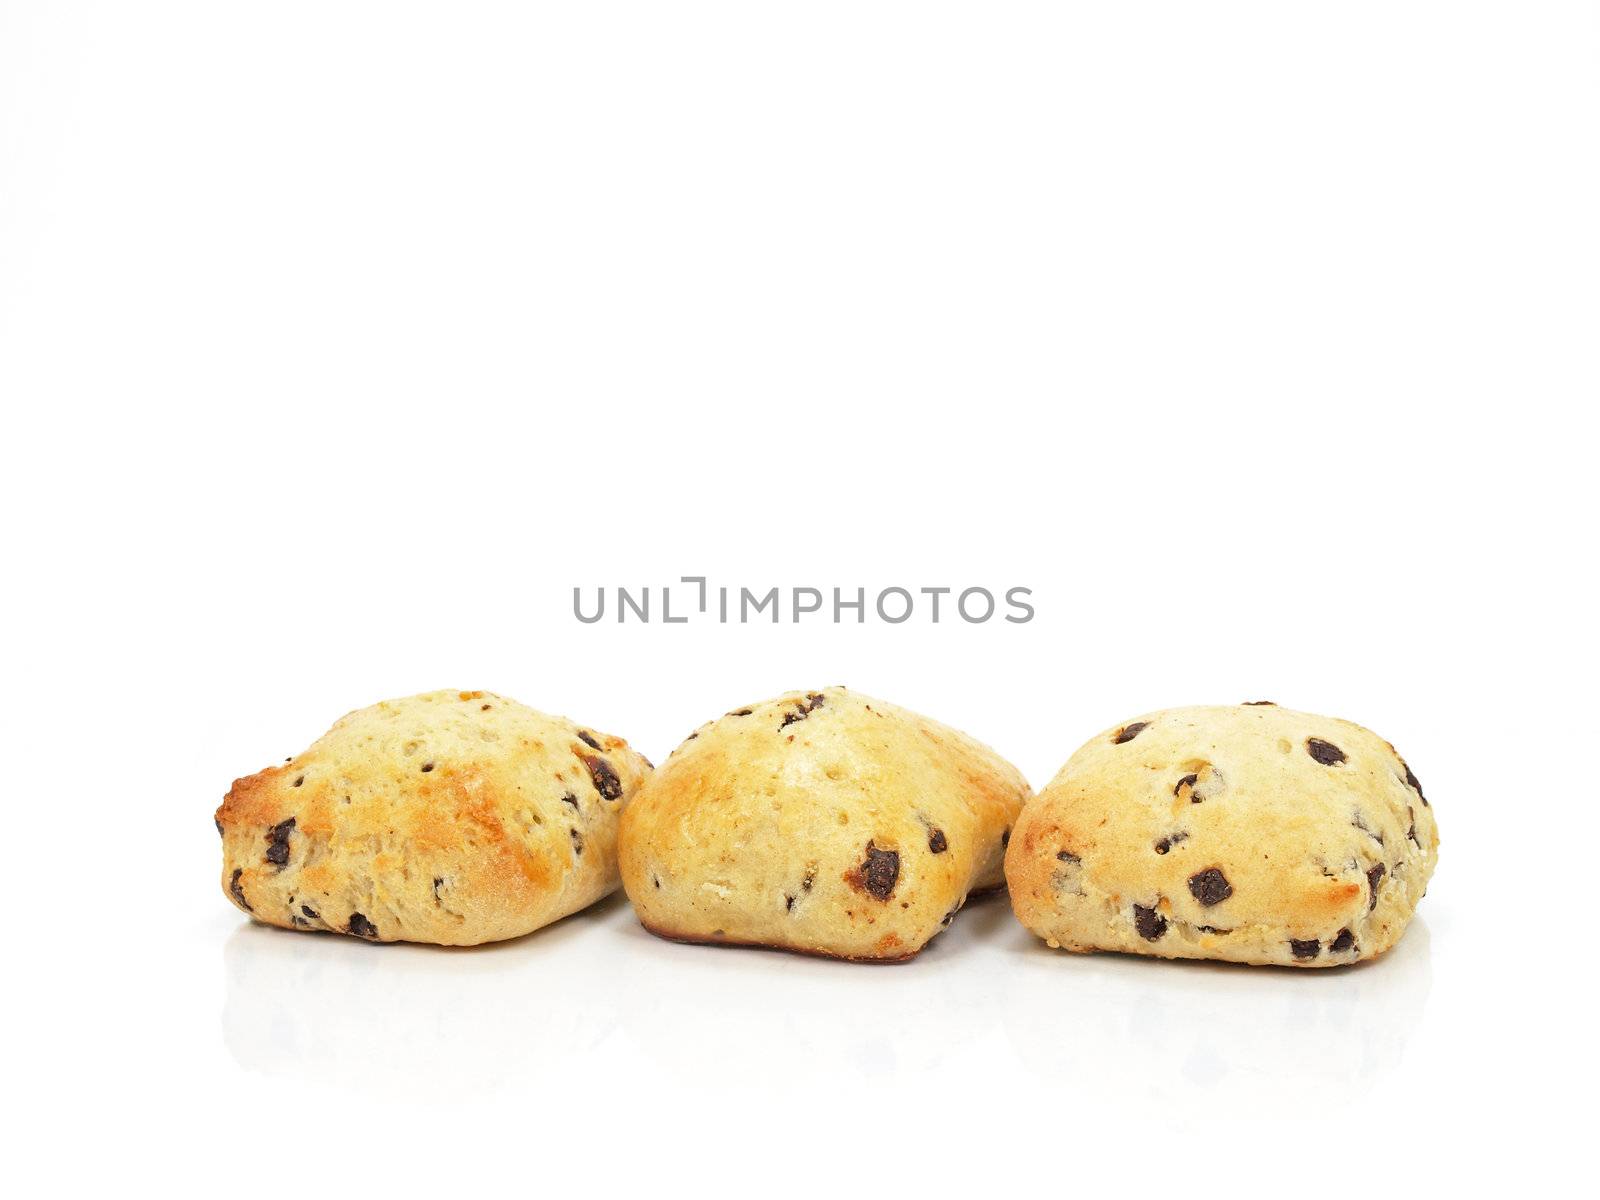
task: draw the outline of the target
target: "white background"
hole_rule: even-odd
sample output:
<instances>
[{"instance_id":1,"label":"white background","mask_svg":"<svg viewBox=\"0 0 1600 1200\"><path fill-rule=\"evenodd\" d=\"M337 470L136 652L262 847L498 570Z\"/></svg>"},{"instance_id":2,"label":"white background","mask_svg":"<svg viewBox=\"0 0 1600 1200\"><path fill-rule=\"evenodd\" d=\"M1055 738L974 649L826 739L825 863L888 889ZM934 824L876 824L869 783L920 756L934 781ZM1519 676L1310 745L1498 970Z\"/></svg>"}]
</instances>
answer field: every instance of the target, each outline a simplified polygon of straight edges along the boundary
<instances>
[{"instance_id":1,"label":"white background","mask_svg":"<svg viewBox=\"0 0 1600 1200\"><path fill-rule=\"evenodd\" d=\"M1586 1158L1596 1057L1589 994L1596 797L1593 478L1600 265L1600 23L1593 3L731 4L70 3L0 3L0 393L4 406L6 836L10 1178L212 1194L867 1195L1384 1194L1462 1180L1535 1190ZM1372 966L1319 974L1049 954L992 900L905 968L867 968L653 941L619 898L520 942L468 953L252 929L223 899L211 812L232 779L299 751L346 709L431 687L490 688L625 736L657 761L707 717L786 689L840 682L928 713L989 741L1041 785L1085 737L1152 707L1263 698L1362 721L1397 743L1426 785L1443 829L1441 868L1404 943ZM1032 624L578 625L571 588L668 583L688 573L737 587L1032 586Z\"/></svg>"}]
</instances>

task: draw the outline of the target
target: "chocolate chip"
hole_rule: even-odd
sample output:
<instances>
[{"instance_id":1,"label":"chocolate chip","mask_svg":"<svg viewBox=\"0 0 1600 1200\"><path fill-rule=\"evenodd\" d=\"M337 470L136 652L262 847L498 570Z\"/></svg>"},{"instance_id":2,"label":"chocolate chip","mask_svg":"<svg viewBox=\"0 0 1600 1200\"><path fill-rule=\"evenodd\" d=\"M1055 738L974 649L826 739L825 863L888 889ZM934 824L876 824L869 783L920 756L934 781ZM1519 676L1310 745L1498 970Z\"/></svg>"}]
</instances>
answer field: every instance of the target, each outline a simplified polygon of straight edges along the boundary
<instances>
[{"instance_id":1,"label":"chocolate chip","mask_svg":"<svg viewBox=\"0 0 1600 1200\"><path fill-rule=\"evenodd\" d=\"M440 888L445 882L443 877L434 877L432 881L432 889L436 903L441 903L440 892Z\"/></svg>"},{"instance_id":2,"label":"chocolate chip","mask_svg":"<svg viewBox=\"0 0 1600 1200\"><path fill-rule=\"evenodd\" d=\"M574 848L575 854L581 856L584 844L581 833L576 829L572 827L569 831Z\"/></svg>"},{"instance_id":3,"label":"chocolate chip","mask_svg":"<svg viewBox=\"0 0 1600 1200\"><path fill-rule=\"evenodd\" d=\"M580 808L579 802L574 793L568 793L561 798L561 802L568 804L576 811Z\"/></svg>"},{"instance_id":4,"label":"chocolate chip","mask_svg":"<svg viewBox=\"0 0 1600 1200\"><path fill-rule=\"evenodd\" d=\"M733 711L726 715L737 717L742 717L751 715L753 710L749 708L744 708Z\"/></svg>"},{"instance_id":5,"label":"chocolate chip","mask_svg":"<svg viewBox=\"0 0 1600 1200\"><path fill-rule=\"evenodd\" d=\"M946 837L942 830L935 828L930 833L928 844L931 853L940 854L946 851L948 847Z\"/></svg>"},{"instance_id":6,"label":"chocolate chip","mask_svg":"<svg viewBox=\"0 0 1600 1200\"><path fill-rule=\"evenodd\" d=\"M897 851L878 849L874 842L869 840L864 861L846 875L847 883L881 901L886 901L894 890L898 879L900 859Z\"/></svg>"},{"instance_id":7,"label":"chocolate chip","mask_svg":"<svg viewBox=\"0 0 1600 1200\"><path fill-rule=\"evenodd\" d=\"M1198 779L1198 774L1188 774L1181 778L1174 787L1173 792L1174 796L1180 795L1182 789L1186 786L1193 788ZM1201 800L1191 797L1193 803L1199 803Z\"/></svg>"},{"instance_id":8,"label":"chocolate chip","mask_svg":"<svg viewBox=\"0 0 1600 1200\"><path fill-rule=\"evenodd\" d=\"M1312 758L1321 764L1331 766L1337 765L1346 761L1346 755L1340 748L1324 740L1313 737L1307 739L1306 746L1308 752Z\"/></svg>"},{"instance_id":9,"label":"chocolate chip","mask_svg":"<svg viewBox=\"0 0 1600 1200\"><path fill-rule=\"evenodd\" d=\"M1432 807L1423 793L1420 783L1410 768L1402 761L1402 765L1405 769L1405 777L1407 785L1415 790L1425 806Z\"/></svg>"},{"instance_id":10,"label":"chocolate chip","mask_svg":"<svg viewBox=\"0 0 1600 1200\"><path fill-rule=\"evenodd\" d=\"M808 694L805 701L797 703L796 710L786 713L779 727L780 731L791 724L803 720L819 707L823 706L825 698L822 694L813 692Z\"/></svg>"},{"instance_id":11,"label":"chocolate chip","mask_svg":"<svg viewBox=\"0 0 1600 1200\"><path fill-rule=\"evenodd\" d=\"M1175 845L1187 839L1190 835L1182 830L1157 840L1154 846L1155 852L1164 856Z\"/></svg>"},{"instance_id":12,"label":"chocolate chip","mask_svg":"<svg viewBox=\"0 0 1600 1200\"><path fill-rule=\"evenodd\" d=\"M1354 936L1350 928L1342 928L1331 943L1329 949L1333 952L1342 952L1352 949L1355 944Z\"/></svg>"},{"instance_id":13,"label":"chocolate chip","mask_svg":"<svg viewBox=\"0 0 1600 1200\"><path fill-rule=\"evenodd\" d=\"M863 870L864 884L868 892L881 900L887 900L897 883L899 870L899 856L896 851L879 851L873 843L869 842L866 861Z\"/></svg>"},{"instance_id":14,"label":"chocolate chip","mask_svg":"<svg viewBox=\"0 0 1600 1200\"><path fill-rule=\"evenodd\" d=\"M359 912L353 912L348 923L347 931L352 934L373 941L379 937L379 932L375 925Z\"/></svg>"},{"instance_id":15,"label":"chocolate chip","mask_svg":"<svg viewBox=\"0 0 1600 1200\"><path fill-rule=\"evenodd\" d=\"M305 778L303 774L302 774L293 781L293 787L298 788L302 786Z\"/></svg>"},{"instance_id":16,"label":"chocolate chip","mask_svg":"<svg viewBox=\"0 0 1600 1200\"><path fill-rule=\"evenodd\" d=\"M1057 859L1062 862L1072 864L1080 864L1081 860L1080 856L1068 850L1062 850L1057 853Z\"/></svg>"},{"instance_id":17,"label":"chocolate chip","mask_svg":"<svg viewBox=\"0 0 1600 1200\"><path fill-rule=\"evenodd\" d=\"M580 730L578 734L579 739L592 748L598 750L603 749L602 745L597 741L593 735L586 731Z\"/></svg>"},{"instance_id":18,"label":"chocolate chip","mask_svg":"<svg viewBox=\"0 0 1600 1200\"><path fill-rule=\"evenodd\" d=\"M1245 702L1245 706L1276 706L1275 702L1262 700Z\"/></svg>"},{"instance_id":19,"label":"chocolate chip","mask_svg":"<svg viewBox=\"0 0 1600 1200\"><path fill-rule=\"evenodd\" d=\"M1407 835L1409 839L1420 848L1420 842L1416 835L1414 811L1408 805L1408 816L1410 819L1410 824Z\"/></svg>"},{"instance_id":20,"label":"chocolate chip","mask_svg":"<svg viewBox=\"0 0 1600 1200\"><path fill-rule=\"evenodd\" d=\"M220 820L220 818L214 817L214 821L219 837L225 836L224 828Z\"/></svg>"},{"instance_id":21,"label":"chocolate chip","mask_svg":"<svg viewBox=\"0 0 1600 1200\"><path fill-rule=\"evenodd\" d=\"M421 771L424 773L429 773L433 771L435 767L435 763L430 761L425 763L421 766Z\"/></svg>"},{"instance_id":22,"label":"chocolate chip","mask_svg":"<svg viewBox=\"0 0 1600 1200\"><path fill-rule=\"evenodd\" d=\"M320 919L317 912L309 906L303 904L300 909L306 917L315 920Z\"/></svg>"},{"instance_id":23,"label":"chocolate chip","mask_svg":"<svg viewBox=\"0 0 1600 1200\"><path fill-rule=\"evenodd\" d=\"M1135 929L1141 937L1148 941L1155 941L1162 937L1167 929L1168 924L1167 919L1153 908L1136 904L1133 906Z\"/></svg>"},{"instance_id":24,"label":"chocolate chip","mask_svg":"<svg viewBox=\"0 0 1600 1200\"><path fill-rule=\"evenodd\" d=\"M1229 898L1233 893L1233 889L1221 870L1217 868L1207 868L1191 876L1188 881L1189 891L1202 906L1211 907Z\"/></svg>"},{"instance_id":25,"label":"chocolate chip","mask_svg":"<svg viewBox=\"0 0 1600 1200\"><path fill-rule=\"evenodd\" d=\"M1122 744L1132 740L1142 731L1148 727L1149 722L1136 722L1122 728L1114 738L1114 744Z\"/></svg>"},{"instance_id":26,"label":"chocolate chip","mask_svg":"<svg viewBox=\"0 0 1600 1200\"><path fill-rule=\"evenodd\" d=\"M1011 829L1007 828L1003 832L1001 840L1001 845L1002 849L1008 848L1009 840L1011 834Z\"/></svg>"},{"instance_id":27,"label":"chocolate chip","mask_svg":"<svg viewBox=\"0 0 1600 1200\"><path fill-rule=\"evenodd\" d=\"M607 760L596 756L580 754L580 758L587 767L596 790L606 800L616 800L622 795L622 786L619 776Z\"/></svg>"},{"instance_id":28,"label":"chocolate chip","mask_svg":"<svg viewBox=\"0 0 1600 1200\"><path fill-rule=\"evenodd\" d=\"M240 882L242 874L242 868L235 868L230 879L229 889L231 894L240 907L247 912L253 912L253 909L245 897Z\"/></svg>"},{"instance_id":29,"label":"chocolate chip","mask_svg":"<svg viewBox=\"0 0 1600 1200\"><path fill-rule=\"evenodd\" d=\"M1320 941L1316 939L1303 940L1291 939L1290 944L1294 958L1303 960L1315 958L1321 951Z\"/></svg>"},{"instance_id":30,"label":"chocolate chip","mask_svg":"<svg viewBox=\"0 0 1600 1200\"><path fill-rule=\"evenodd\" d=\"M290 834L296 824L296 819L291 817L269 829L267 837L269 843L265 856L267 862L281 867L287 863L289 856L289 844Z\"/></svg>"},{"instance_id":31,"label":"chocolate chip","mask_svg":"<svg viewBox=\"0 0 1600 1200\"><path fill-rule=\"evenodd\" d=\"M1369 907L1369 912L1375 908L1379 883L1386 872L1386 867L1380 863L1369 869L1367 875L1370 890Z\"/></svg>"},{"instance_id":32,"label":"chocolate chip","mask_svg":"<svg viewBox=\"0 0 1600 1200\"><path fill-rule=\"evenodd\" d=\"M786 911L792 911L795 899L794 896L785 894L785 903Z\"/></svg>"}]
</instances>

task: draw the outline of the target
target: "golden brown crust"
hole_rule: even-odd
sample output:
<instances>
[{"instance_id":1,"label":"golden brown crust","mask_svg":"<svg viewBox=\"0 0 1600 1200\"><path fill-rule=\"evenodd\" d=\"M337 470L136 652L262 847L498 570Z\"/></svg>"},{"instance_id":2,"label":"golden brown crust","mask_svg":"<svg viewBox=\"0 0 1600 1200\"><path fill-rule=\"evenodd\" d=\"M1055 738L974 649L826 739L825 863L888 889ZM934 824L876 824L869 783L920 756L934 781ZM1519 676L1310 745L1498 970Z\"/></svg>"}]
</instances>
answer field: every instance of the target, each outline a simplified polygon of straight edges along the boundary
<instances>
[{"instance_id":1,"label":"golden brown crust","mask_svg":"<svg viewBox=\"0 0 1600 1200\"><path fill-rule=\"evenodd\" d=\"M232 902L261 922L291 929L339 931L372 940L467 945L519 936L598 900L617 887L615 845L620 813L649 768L625 743L490 693L442 691L386 702L347 715L313 746L289 762L235 781L215 816L224 846L223 890Z\"/></svg>"},{"instance_id":2,"label":"golden brown crust","mask_svg":"<svg viewBox=\"0 0 1600 1200\"><path fill-rule=\"evenodd\" d=\"M920 955L925 946L919 947L900 957L867 956L854 956L830 952L826 950L715 936L699 936L670 932L641 920L641 926L648 932L661 939L679 944L728 947L793 953L836 961L880 965L894 965L908 962Z\"/></svg>"},{"instance_id":3,"label":"golden brown crust","mask_svg":"<svg viewBox=\"0 0 1600 1200\"><path fill-rule=\"evenodd\" d=\"M678 940L761 945L860 961L905 960L945 927L971 892L1003 885L1002 842L1029 790L1019 772L972 738L923 717L838 687L814 692L797 692L737 710L699 728L658 770L623 819L621 858L624 885L643 923Z\"/></svg>"},{"instance_id":4,"label":"golden brown crust","mask_svg":"<svg viewBox=\"0 0 1600 1200\"><path fill-rule=\"evenodd\" d=\"M1433 813L1409 769L1387 742L1353 723L1265 705L1165 710L1111 728L1084 745L1020 817L1005 861L1014 910L1022 923L1055 947L1304 967L1340 965L1376 956L1400 938L1434 868L1439 838Z\"/></svg>"}]
</instances>

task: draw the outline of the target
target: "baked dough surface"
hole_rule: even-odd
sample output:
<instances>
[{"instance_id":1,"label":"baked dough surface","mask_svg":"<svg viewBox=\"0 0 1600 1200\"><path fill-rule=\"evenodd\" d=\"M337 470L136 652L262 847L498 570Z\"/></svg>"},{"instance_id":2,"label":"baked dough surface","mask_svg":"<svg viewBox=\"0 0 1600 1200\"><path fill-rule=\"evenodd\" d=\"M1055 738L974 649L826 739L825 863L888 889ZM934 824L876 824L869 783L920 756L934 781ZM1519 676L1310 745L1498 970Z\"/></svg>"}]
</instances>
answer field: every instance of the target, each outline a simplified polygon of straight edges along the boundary
<instances>
[{"instance_id":1,"label":"baked dough surface","mask_svg":"<svg viewBox=\"0 0 1600 1200\"><path fill-rule=\"evenodd\" d=\"M347 933L370 940L469 945L518 937L598 901L618 886L616 839L621 812L651 767L624 742L488 692L435 691L350 712L302 755L235 782L215 816L223 841L222 888L230 900L257 921L286 928Z\"/></svg>"},{"instance_id":2,"label":"baked dough surface","mask_svg":"<svg viewBox=\"0 0 1600 1200\"><path fill-rule=\"evenodd\" d=\"M1259 703L1156 711L1105 731L1080 748L1020 817L1004 864L1014 910L1024 925L1056 948L1309 967L1341 965L1380 955L1400 939L1435 868L1439 837L1433 811L1414 775L1389 742L1350 722Z\"/></svg>"},{"instance_id":3,"label":"baked dough surface","mask_svg":"<svg viewBox=\"0 0 1600 1200\"><path fill-rule=\"evenodd\" d=\"M624 886L645 928L674 940L762 946L861 961L906 960L950 923L970 892L1003 885L1002 845L1030 789L1019 772L984 745L946 726L873 698L837 687L794 693L738 709L697 729L657 770L623 817L620 853Z\"/></svg>"}]
</instances>

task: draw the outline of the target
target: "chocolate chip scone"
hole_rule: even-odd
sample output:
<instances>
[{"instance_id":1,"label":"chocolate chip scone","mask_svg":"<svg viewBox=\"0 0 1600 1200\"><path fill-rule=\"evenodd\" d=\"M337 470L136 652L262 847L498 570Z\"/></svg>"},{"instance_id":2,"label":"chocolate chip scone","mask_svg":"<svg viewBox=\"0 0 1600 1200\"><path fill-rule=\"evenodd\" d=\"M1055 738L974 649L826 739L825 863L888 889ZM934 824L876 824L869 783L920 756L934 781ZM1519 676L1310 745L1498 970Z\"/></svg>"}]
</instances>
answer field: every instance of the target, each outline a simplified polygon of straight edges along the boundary
<instances>
[{"instance_id":1,"label":"chocolate chip scone","mask_svg":"<svg viewBox=\"0 0 1600 1200\"><path fill-rule=\"evenodd\" d=\"M795 692L732 712L697 729L652 776L623 817L620 854L624 887L646 929L672 940L771 947L862 962L910 959L951 921L971 891L1003 885L1003 842L1030 789L1019 772L980 743L950 728L889 704L836 687L814 692Z\"/></svg>"},{"instance_id":2,"label":"chocolate chip scone","mask_svg":"<svg viewBox=\"0 0 1600 1200\"><path fill-rule=\"evenodd\" d=\"M618 886L616 843L620 814L651 767L624 742L488 692L439 691L381 703L346 715L303 754L234 783L215 817L224 852L222 887L231 901L257 921L285 928L343 932L369 940L471 945L521 936L602 899Z\"/></svg>"},{"instance_id":3,"label":"chocolate chip scone","mask_svg":"<svg viewBox=\"0 0 1600 1200\"><path fill-rule=\"evenodd\" d=\"M1004 863L1014 909L1021 922L1054 948L1311 967L1342 965L1379 955L1398 942L1425 890L1437 859L1438 827L1417 778L1388 742L1356 724L1259 703L1157 711L1106 731L1079 749L1019 818Z\"/></svg>"}]
</instances>

